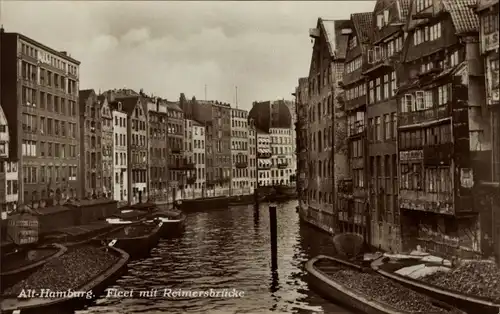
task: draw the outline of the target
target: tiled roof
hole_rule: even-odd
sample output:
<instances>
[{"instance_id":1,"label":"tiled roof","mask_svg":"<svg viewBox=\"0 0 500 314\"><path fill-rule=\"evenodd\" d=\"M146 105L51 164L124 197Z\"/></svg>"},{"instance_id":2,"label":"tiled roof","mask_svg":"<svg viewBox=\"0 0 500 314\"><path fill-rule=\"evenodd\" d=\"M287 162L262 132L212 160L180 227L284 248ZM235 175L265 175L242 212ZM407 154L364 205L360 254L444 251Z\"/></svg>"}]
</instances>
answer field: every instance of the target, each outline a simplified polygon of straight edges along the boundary
<instances>
[{"instance_id":1,"label":"tiled roof","mask_svg":"<svg viewBox=\"0 0 500 314\"><path fill-rule=\"evenodd\" d=\"M138 102L139 98L138 96L131 96L127 97L117 97L116 100L117 101L122 103L122 108L127 114L131 114L135 108Z\"/></svg>"},{"instance_id":2,"label":"tiled roof","mask_svg":"<svg viewBox=\"0 0 500 314\"><path fill-rule=\"evenodd\" d=\"M361 43L372 40L372 35L373 37L372 31L373 27L372 22L373 12L365 12L361 13L355 13L351 15L351 19L356 30L357 35Z\"/></svg>"},{"instance_id":3,"label":"tiled roof","mask_svg":"<svg viewBox=\"0 0 500 314\"><path fill-rule=\"evenodd\" d=\"M450 14L457 33L459 34L471 32L475 32L479 31L479 18L474 12L473 8L476 4L478 0L442 0L443 5L446 11Z\"/></svg>"},{"instance_id":4,"label":"tiled roof","mask_svg":"<svg viewBox=\"0 0 500 314\"><path fill-rule=\"evenodd\" d=\"M167 105L168 109L170 109L176 111L183 112L183 111L180 107L178 103L179 102L171 102L167 101Z\"/></svg>"}]
</instances>

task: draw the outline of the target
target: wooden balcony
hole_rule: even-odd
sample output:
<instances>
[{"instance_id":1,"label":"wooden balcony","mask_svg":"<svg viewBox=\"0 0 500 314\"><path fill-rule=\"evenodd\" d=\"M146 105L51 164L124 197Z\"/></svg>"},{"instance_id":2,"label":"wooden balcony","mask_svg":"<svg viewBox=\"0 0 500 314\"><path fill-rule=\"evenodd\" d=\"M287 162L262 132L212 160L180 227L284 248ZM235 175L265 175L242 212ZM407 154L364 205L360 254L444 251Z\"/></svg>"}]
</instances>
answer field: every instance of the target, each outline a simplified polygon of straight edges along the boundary
<instances>
[{"instance_id":1,"label":"wooden balcony","mask_svg":"<svg viewBox=\"0 0 500 314\"><path fill-rule=\"evenodd\" d=\"M272 157L272 153L269 149L269 151L258 151L257 153L257 157L260 159L270 158Z\"/></svg>"},{"instance_id":2,"label":"wooden balcony","mask_svg":"<svg viewBox=\"0 0 500 314\"><path fill-rule=\"evenodd\" d=\"M235 165L235 167L239 169L243 169L248 167L248 162L246 161L239 161L241 162L236 162Z\"/></svg>"},{"instance_id":3,"label":"wooden balcony","mask_svg":"<svg viewBox=\"0 0 500 314\"><path fill-rule=\"evenodd\" d=\"M175 147L171 148L171 153L175 154L179 154L183 153L183 149L179 147Z\"/></svg>"},{"instance_id":4,"label":"wooden balcony","mask_svg":"<svg viewBox=\"0 0 500 314\"><path fill-rule=\"evenodd\" d=\"M421 124L422 123L446 118L451 117L452 112L451 111L451 106L448 102L448 104L424 110L416 111L412 112L404 113L399 116L399 127L409 125Z\"/></svg>"},{"instance_id":5,"label":"wooden balcony","mask_svg":"<svg viewBox=\"0 0 500 314\"><path fill-rule=\"evenodd\" d=\"M446 193L431 193L421 190L399 190L399 201L400 207L409 210L421 211L426 212L436 213L448 215L455 215L455 209L452 192Z\"/></svg>"}]
</instances>

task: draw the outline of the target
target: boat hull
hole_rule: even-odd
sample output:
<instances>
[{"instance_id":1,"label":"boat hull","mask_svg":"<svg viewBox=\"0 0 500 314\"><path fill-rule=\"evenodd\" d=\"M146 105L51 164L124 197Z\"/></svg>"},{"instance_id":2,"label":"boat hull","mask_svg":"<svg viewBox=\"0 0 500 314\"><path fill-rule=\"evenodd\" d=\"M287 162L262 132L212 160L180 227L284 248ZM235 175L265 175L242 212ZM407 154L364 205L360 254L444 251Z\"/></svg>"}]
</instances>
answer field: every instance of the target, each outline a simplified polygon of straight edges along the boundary
<instances>
[{"instance_id":1,"label":"boat hull","mask_svg":"<svg viewBox=\"0 0 500 314\"><path fill-rule=\"evenodd\" d=\"M400 312L382 308L378 306L374 302L352 292L345 286L335 282L314 267L314 264L318 261L325 258L330 258L330 257L320 255L310 260L306 264L306 270L308 273L308 280L313 289L326 298L367 314L389 314L387 313L395 314ZM347 266L359 268L357 266L344 262ZM337 259L332 258L336 261Z\"/></svg>"},{"instance_id":2,"label":"boat hull","mask_svg":"<svg viewBox=\"0 0 500 314\"><path fill-rule=\"evenodd\" d=\"M166 238L177 237L182 235L185 229L185 225L186 215L180 212L159 211L151 214L148 218L161 222L159 233L159 238Z\"/></svg>"},{"instance_id":3,"label":"boat hull","mask_svg":"<svg viewBox=\"0 0 500 314\"><path fill-rule=\"evenodd\" d=\"M88 299L75 297L69 298L43 299L29 299L26 301L14 299L3 299L1 305L1 313L12 314L17 310L21 314L57 314L61 313L65 310L82 308L87 303L96 298L104 292L108 286L112 285L117 279L127 272L127 263L129 260L129 255L124 251L117 248L110 248L114 253L120 256L118 262L101 273L88 283L81 287L77 287L74 291L93 291L93 298Z\"/></svg>"},{"instance_id":4,"label":"boat hull","mask_svg":"<svg viewBox=\"0 0 500 314\"><path fill-rule=\"evenodd\" d=\"M24 279L30 275L41 267L46 263L54 259L59 257L64 254L67 250L67 248L58 244L50 245L59 250L52 255L46 257L32 264L24 266L14 270L0 273L1 290L2 292L7 288Z\"/></svg>"},{"instance_id":5,"label":"boat hull","mask_svg":"<svg viewBox=\"0 0 500 314\"><path fill-rule=\"evenodd\" d=\"M136 259L145 257L149 256L152 249L157 246L159 241L160 235L160 229L161 227L157 224L155 228L148 233L142 236L134 237L125 237L120 235L116 235L112 232L107 234L104 236L96 238L94 241L104 242L109 244L111 241L115 240L113 247L118 248L126 252L130 255L130 259ZM126 225L115 229L116 233L120 231L128 226L136 226L142 224L142 222Z\"/></svg>"},{"instance_id":6,"label":"boat hull","mask_svg":"<svg viewBox=\"0 0 500 314\"><path fill-rule=\"evenodd\" d=\"M478 313L485 314L496 314L500 313L500 304L496 304L492 302L483 300L476 297L468 296L426 284L420 281L382 270L376 265L381 262L378 260L372 263L372 267L376 272L401 284L406 287L435 299L455 306L463 310L468 313L474 314Z\"/></svg>"},{"instance_id":7,"label":"boat hull","mask_svg":"<svg viewBox=\"0 0 500 314\"><path fill-rule=\"evenodd\" d=\"M370 297L350 288L343 284L336 281L327 274L328 269L315 267L315 264L320 261L327 261L335 271L338 267L354 269L360 272L373 271L370 267L363 267L347 262L343 260L328 256L321 255L309 260L306 264L306 269L308 273L309 282L312 288L327 298L345 305L350 308L360 311L367 314L409 314L418 312L411 312L398 309L388 304L380 302ZM444 304L435 299L431 301L433 304L449 311L449 313L460 314L466 314L452 306Z\"/></svg>"},{"instance_id":8,"label":"boat hull","mask_svg":"<svg viewBox=\"0 0 500 314\"><path fill-rule=\"evenodd\" d=\"M182 204L180 205L180 209L184 212L194 212L219 209L224 209L229 207L229 198L226 196L218 196L216 197L210 197L198 199L188 199L182 200Z\"/></svg>"}]
</instances>

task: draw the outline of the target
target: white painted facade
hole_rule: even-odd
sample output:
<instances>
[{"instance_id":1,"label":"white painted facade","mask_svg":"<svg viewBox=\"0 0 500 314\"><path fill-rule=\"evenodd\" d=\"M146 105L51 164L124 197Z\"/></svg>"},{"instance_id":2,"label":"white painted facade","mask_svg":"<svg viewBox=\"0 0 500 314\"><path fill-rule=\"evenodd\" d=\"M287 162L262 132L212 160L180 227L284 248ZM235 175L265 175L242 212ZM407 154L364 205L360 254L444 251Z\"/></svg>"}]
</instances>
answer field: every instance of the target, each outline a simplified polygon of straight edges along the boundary
<instances>
[{"instance_id":1,"label":"white painted facade","mask_svg":"<svg viewBox=\"0 0 500 314\"><path fill-rule=\"evenodd\" d=\"M183 142L184 148L184 158L190 163L194 161L193 136L193 124L194 120L186 119L184 121L184 137ZM188 184L189 178L196 176L195 175L195 171L185 171L185 184L182 197L184 199L190 199L195 198L194 191L195 193L195 184Z\"/></svg>"},{"instance_id":2,"label":"white painted facade","mask_svg":"<svg viewBox=\"0 0 500 314\"><path fill-rule=\"evenodd\" d=\"M272 165L272 158L258 158L258 164L259 171L258 176L259 186L267 186L272 185L271 169ZM257 140L257 150L259 154L266 153L272 154L271 137L269 133L266 133L258 129Z\"/></svg>"},{"instance_id":3,"label":"white painted facade","mask_svg":"<svg viewBox=\"0 0 500 314\"><path fill-rule=\"evenodd\" d=\"M271 145L272 155L271 184L276 185L290 185L296 183L290 178L296 174L296 163L294 158L295 154L294 146L293 130L288 128L271 128L270 131Z\"/></svg>"},{"instance_id":4,"label":"white painted facade","mask_svg":"<svg viewBox=\"0 0 500 314\"><path fill-rule=\"evenodd\" d=\"M118 103L117 108L113 112L113 158L113 199L120 202L126 202L128 193L127 188L128 184L127 165L127 153L128 149L127 140L127 114L121 110L121 103Z\"/></svg>"},{"instance_id":5,"label":"white painted facade","mask_svg":"<svg viewBox=\"0 0 500 314\"><path fill-rule=\"evenodd\" d=\"M19 194L18 175L18 161L9 161L9 148L10 138L8 124L2 108L0 106L0 186L0 197L1 219L7 219L7 214L17 209L18 198Z\"/></svg>"},{"instance_id":6,"label":"white painted facade","mask_svg":"<svg viewBox=\"0 0 500 314\"><path fill-rule=\"evenodd\" d=\"M249 177L249 183L252 194L257 185L256 182L256 166L257 162L256 153L256 145L257 141L255 133L255 128L250 125L249 126L248 132L249 138L248 137L249 149L249 161L248 165Z\"/></svg>"},{"instance_id":7,"label":"white painted facade","mask_svg":"<svg viewBox=\"0 0 500 314\"><path fill-rule=\"evenodd\" d=\"M196 181L194 185L194 194L195 198L200 198L206 196L206 177L205 146L206 142L205 135L205 127L193 120L192 127L192 136L193 158L194 163L195 161L196 173Z\"/></svg>"},{"instance_id":8,"label":"white painted facade","mask_svg":"<svg viewBox=\"0 0 500 314\"><path fill-rule=\"evenodd\" d=\"M245 195L253 193L253 190L250 184L250 175L248 167L249 159L249 146L248 111L236 108L231 108L231 156L232 162L231 185L231 195Z\"/></svg>"}]
</instances>

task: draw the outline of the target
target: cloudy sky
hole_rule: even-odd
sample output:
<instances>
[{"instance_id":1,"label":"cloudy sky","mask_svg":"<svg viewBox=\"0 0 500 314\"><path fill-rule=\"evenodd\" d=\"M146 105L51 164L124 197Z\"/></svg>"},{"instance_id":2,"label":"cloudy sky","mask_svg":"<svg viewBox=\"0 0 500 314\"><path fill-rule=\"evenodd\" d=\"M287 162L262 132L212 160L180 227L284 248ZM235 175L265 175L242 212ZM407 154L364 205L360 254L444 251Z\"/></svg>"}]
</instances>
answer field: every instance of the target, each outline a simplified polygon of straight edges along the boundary
<instances>
[{"instance_id":1,"label":"cloudy sky","mask_svg":"<svg viewBox=\"0 0 500 314\"><path fill-rule=\"evenodd\" d=\"M80 75L80 88L106 89L127 87L175 100L182 91L190 98L194 95L199 99L205 99L205 85L207 85L207 98L235 104L235 86L238 86L238 103L240 108L249 109L253 100L290 99L299 77L307 76L312 45L308 33L309 28L315 27L318 17L346 19L351 13L372 11L375 1L287 2L222 2L114 1L110 2L92 1L37 1L2 1L2 22L7 32L19 32L58 50L66 50L75 58L81 61Z\"/></svg>"}]
</instances>

